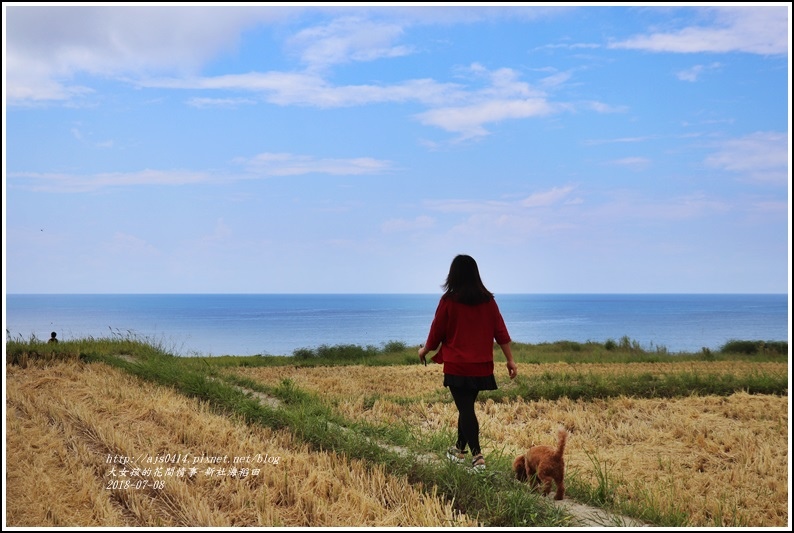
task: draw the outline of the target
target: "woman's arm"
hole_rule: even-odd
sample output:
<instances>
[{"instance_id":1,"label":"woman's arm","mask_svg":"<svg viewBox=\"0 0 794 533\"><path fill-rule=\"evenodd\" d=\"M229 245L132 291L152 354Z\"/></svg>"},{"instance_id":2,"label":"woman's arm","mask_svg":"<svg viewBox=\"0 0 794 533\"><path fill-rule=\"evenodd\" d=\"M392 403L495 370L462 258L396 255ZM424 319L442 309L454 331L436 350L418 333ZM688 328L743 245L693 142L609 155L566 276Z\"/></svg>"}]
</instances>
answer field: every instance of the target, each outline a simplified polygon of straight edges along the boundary
<instances>
[{"instance_id":1,"label":"woman's arm","mask_svg":"<svg viewBox=\"0 0 794 533\"><path fill-rule=\"evenodd\" d=\"M441 298L436 309L427 339L424 345L420 346L418 352L419 358L422 363L426 364L425 356L430 352L437 350L441 344L446 334L447 310L446 301Z\"/></svg>"},{"instance_id":2,"label":"woman's arm","mask_svg":"<svg viewBox=\"0 0 794 533\"><path fill-rule=\"evenodd\" d=\"M517 366L515 362L512 354L510 342L499 345L507 361L506 365L510 379L516 378L517 373Z\"/></svg>"}]
</instances>

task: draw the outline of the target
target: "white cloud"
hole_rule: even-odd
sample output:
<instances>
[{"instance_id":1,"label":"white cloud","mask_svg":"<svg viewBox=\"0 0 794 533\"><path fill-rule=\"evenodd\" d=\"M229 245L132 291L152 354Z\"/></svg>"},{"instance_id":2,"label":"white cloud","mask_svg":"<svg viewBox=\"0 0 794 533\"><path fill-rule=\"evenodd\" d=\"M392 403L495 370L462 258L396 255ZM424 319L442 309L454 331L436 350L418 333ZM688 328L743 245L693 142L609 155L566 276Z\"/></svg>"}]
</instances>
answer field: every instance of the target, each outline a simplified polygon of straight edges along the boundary
<instances>
[{"instance_id":1,"label":"white cloud","mask_svg":"<svg viewBox=\"0 0 794 533\"><path fill-rule=\"evenodd\" d=\"M563 203L569 204L576 203L576 199L566 201L576 187L570 186L554 187L548 190L536 192L523 199L516 201L474 200L439 200L429 201L425 203L428 209L446 213L504 213L508 211L522 211L528 208L541 208Z\"/></svg>"},{"instance_id":2,"label":"white cloud","mask_svg":"<svg viewBox=\"0 0 794 533\"><path fill-rule=\"evenodd\" d=\"M486 242L492 245L496 243L508 246L521 246L526 244L529 239L563 233L575 232L581 225L581 218L577 216L538 216L535 212L525 211L491 212L482 212L474 213L459 221L449 228L447 237L451 240L459 239L469 247L478 242Z\"/></svg>"},{"instance_id":3,"label":"white cloud","mask_svg":"<svg viewBox=\"0 0 794 533\"><path fill-rule=\"evenodd\" d=\"M489 70L476 62L462 72L473 75L478 79L486 81L484 87L466 92L460 91L455 95L460 102L453 105L436 106L424 112L416 114L415 118L422 124L434 126L459 135L458 139L462 140L489 135L486 125L513 119L522 119L545 116L573 109L575 105L564 103L552 103L545 92L525 82L519 80L519 73L512 69L504 68ZM553 88L564 83L570 79L571 73L556 73L539 81L546 88ZM619 110L603 104L592 102L584 105L599 112L613 112Z\"/></svg>"},{"instance_id":4,"label":"white cloud","mask_svg":"<svg viewBox=\"0 0 794 533\"><path fill-rule=\"evenodd\" d=\"M391 162L367 157L345 159L317 158L310 156L303 156L286 153L263 153L251 158L239 158L235 162L245 167L248 172L257 175L277 176L300 175L315 173L337 175L359 175L378 174L391 170Z\"/></svg>"},{"instance_id":5,"label":"white cloud","mask_svg":"<svg viewBox=\"0 0 794 533\"><path fill-rule=\"evenodd\" d=\"M141 80L136 83L142 87L181 89L227 90L261 92L264 100L270 103L280 105L304 105L325 108L332 108L390 102L417 102L429 105L463 99L466 95L455 84L445 84L426 79L410 80L397 84L380 86L374 85L360 85L334 86L315 74L274 72L255 73L199 78L165 78Z\"/></svg>"},{"instance_id":6,"label":"white cloud","mask_svg":"<svg viewBox=\"0 0 794 533\"><path fill-rule=\"evenodd\" d=\"M552 105L541 91L520 80L518 72L507 68L489 70L477 63L464 70L479 85L470 87L427 79L415 79L389 84L334 85L319 74L326 67L343 63L399 56L413 53L410 48L396 44L404 32L401 23L374 21L351 15L301 31L286 43L295 49L308 69L303 72L254 72L207 77L195 76L196 71L223 52L234 50L244 29L290 16L300 10L256 7L99 6L17 6L8 8L7 101L17 104L51 100L67 101L92 90L72 81L79 74L121 78L140 87L255 92L266 102L277 105L301 105L329 108L387 103L420 103L429 109L416 115L421 123L456 133L463 139L487 135L486 125L510 119L522 119L550 114L566 108L564 104ZM215 98L193 97L186 104L196 107L233 107L252 104L255 100L233 96ZM548 88L568 81L571 73L559 73L540 81ZM528 18L545 17L546 10L527 10ZM414 24L420 23L407 15L402 20ZM477 11L477 19L488 18L484 11ZM390 10L386 14L403 13Z\"/></svg>"},{"instance_id":7,"label":"white cloud","mask_svg":"<svg viewBox=\"0 0 794 533\"><path fill-rule=\"evenodd\" d=\"M677 72L676 76L679 80L693 82L697 81L704 72L708 70L713 70L718 68L722 65L719 63L713 63L709 65L696 65L687 69Z\"/></svg>"},{"instance_id":8,"label":"white cloud","mask_svg":"<svg viewBox=\"0 0 794 533\"><path fill-rule=\"evenodd\" d=\"M569 196L570 193L574 191L575 187L571 186L567 186L563 187L556 187L546 191L535 193L524 199L519 203L523 207L528 207L532 208L537 207L544 207L559 203L564 199Z\"/></svg>"},{"instance_id":9,"label":"white cloud","mask_svg":"<svg viewBox=\"0 0 794 533\"><path fill-rule=\"evenodd\" d=\"M204 183L218 183L222 181L247 179L270 176L291 176L307 174L352 175L370 175L381 174L390 170L393 165L388 161L365 157L344 159L319 158L289 154L263 153L251 158L238 158L233 162L244 167L248 174L211 172L182 170L166 170L146 169L141 171L86 174L19 172L9 173L9 186L24 188L36 191L59 192L88 192L110 187L163 185L176 186Z\"/></svg>"},{"instance_id":10,"label":"white cloud","mask_svg":"<svg viewBox=\"0 0 794 533\"><path fill-rule=\"evenodd\" d=\"M236 108L247 105L253 105L258 103L256 100L247 98L204 98L196 97L188 100L187 104L193 107L200 108Z\"/></svg>"},{"instance_id":11,"label":"white cloud","mask_svg":"<svg viewBox=\"0 0 794 533\"><path fill-rule=\"evenodd\" d=\"M426 210L459 216L446 218L453 222L448 231L454 235L473 237L490 242L510 242L516 244L524 241L528 237L575 231L578 237L598 228L645 224L657 225L672 222L682 222L728 212L732 207L723 200L699 193L660 199L626 191L614 191L611 198L601 202L591 198L586 203L581 196L573 196L578 187L568 185L537 192L517 201L448 200L424 202Z\"/></svg>"},{"instance_id":12,"label":"white cloud","mask_svg":"<svg viewBox=\"0 0 794 533\"><path fill-rule=\"evenodd\" d=\"M94 92L91 88L61 80L56 74L56 70L39 57L27 57L12 50L10 46L5 46L4 63L6 71L5 91L8 104L31 105L51 101L68 101L83 96L89 95Z\"/></svg>"},{"instance_id":13,"label":"white cloud","mask_svg":"<svg viewBox=\"0 0 794 533\"><path fill-rule=\"evenodd\" d=\"M442 83L426 79L410 80L391 85L367 85L333 86L317 75L306 73L288 73L274 72L187 79L152 79L139 82L140 86L182 89L241 90L261 92L265 101L280 105L306 105L328 108L391 102L401 103L416 102L431 108L414 116L423 124L438 127L466 138L488 135L484 125L510 119L519 119L547 115L568 108L565 104L550 104L542 92L519 80L517 72L505 68L492 71L475 64L465 70L486 83L483 87L468 89L458 84ZM613 111L601 105L597 111Z\"/></svg>"},{"instance_id":14,"label":"white cloud","mask_svg":"<svg viewBox=\"0 0 794 533\"><path fill-rule=\"evenodd\" d=\"M540 85L547 87L556 87L565 83L572 78L572 72L559 72L544 78L540 80Z\"/></svg>"},{"instance_id":15,"label":"white cloud","mask_svg":"<svg viewBox=\"0 0 794 533\"><path fill-rule=\"evenodd\" d=\"M182 185L209 182L214 178L208 173L181 170L169 171L147 169L142 171L132 172L119 172L82 175L75 174L20 172L9 174L9 186L21 184L25 187L35 191L64 192L87 192L109 187L155 185Z\"/></svg>"},{"instance_id":16,"label":"white cloud","mask_svg":"<svg viewBox=\"0 0 794 533\"><path fill-rule=\"evenodd\" d=\"M719 150L706 159L706 164L712 167L727 170L741 175L745 179L753 181L778 185L787 185L789 181L788 137L787 133L771 132L757 132L744 137L725 141L720 145Z\"/></svg>"},{"instance_id":17,"label":"white cloud","mask_svg":"<svg viewBox=\"0 0 794 533\"><path fill-rule=\"evenodd\" d=\"M80 73L104 76L115 76L156 71L192 72L223 51L230 51L236 46L243 30L256 24L281 18L285 15L284 9L264 7L193 6L189 8L173 6L94 6L14 5L3 9L6 37L5 56L7 95L9 103L24 103L29 101L64 100L88 93L90 89L74 84L71 78Z\"/></svg>"},{"instance_id":18,"label":"white cloud","mask_svg":"<svg viewBox=\"0 0 794 533\"><path fill-rule=\"evenodd\" d=\"M422 124L435 126L454 133L458 133L462 139L487 135L488 131L484 128L485 124L503 121L509 119L516 119L543 116L554 112L559 108L542 99L533 98L524 100L517 99L511 100L492 100L465 106L438 108L415 115Z\"/></svg>"},{"instance_id":19,"label":"white cloud","mask_svg":"<svg viewBox=\"0 0 794 533\"><path fill-rule=\"evenodd\" d=\"M557 4L552 6L533 4L496 4L452 5L438 3L434 5L429 5L425 3L414 3L414 5L389 7L382 7L378 5L377 12L386 14L391 17L397 18L414 25L441 24L468 24L506 20L514 21L519 20L528 22L551 18L562 15L577 8Z\"/></svg>"},{"instance_id":20,"label":"white cloud","mask_svg":"<svg viewBox=\"0 0 794 533\"><path fill-rule=\"evenodd\" d=\"M70 130L74 138L81 143L97 148L104 148L102 149L111 148L114 146L114 142L111 140L97 141L93 141L88 139L79 128L74 127Z\"/></svg>"},{"instance_id":21,"label":"white cloud","mask_svg":"<svg viewBox=\"0 0 794 533\"><path fill-rule=\"evenodd\" d=\"M473 92L478 96L498 99L503 98L541 98L545 96L544 92L533 88L526 82L519 81L519 74L515 70L507 68L501 68L493 70L489 70L480 64L474 63L463 71L473 75L475 79L480 79L484 80L486 85L483 89Z\"/></svg>"},{"instance_id":22,"label":"white cloud","mask_svg":"<svg viewBox=\"0 0 794 533\"><path fill-rule=\"evenodd\" d=\"M334 20L325 25L303 30L287 41L288 46L297 49L302 61L309 66L309 70L322 69L335 65L351 62L371 61L386 57L397 57L412 54L412 47L395 45L392 43L402 35L403 29L398 24L373 22L354 17L347 17Z\"/></svg>"},{"instance_id":23,"label":"white cloud","mask_svg":"<svg viewBox=\"0 0 794 533\"><path fill-rule=\"evenodd\" d=\"M602 102L594 101L589 101L579 104L579 106L594 111L594 112L607 114L608 113L624 113L628 111L628 106L621 106L606 104Z\"/></svg>"},{"instance_id":24,"label":"white cloud","mask_svg":"<svg viewBox=\"0 0 794 533\"><path fill-rule=\"evenodd\" d=\"M286 42L287 48L295 51L311 72L333 65L403 56L415 52L410 46L394 44L403 35L403 25L453 24L505 18L531 21L565 12L569 8L525 7L444 7L333 6L329 7L290 5L189 5L98 5L16 5L4 7L6 93L9 104L20 105L50 101L65 101L91 93L92 89L73 82L74 77L84 73L96 76L154 78L156 74L174 73L183 78L195 73L208 62L238 47L243 31L261 25L293 20L310 10L317 13L345 16L300 32ZM276 103L311 103L315 105L348 105L363 97L367 101L390 101L406 99L418 89L416 81L396 87L396 92L407 92L401 97L376 87L358 87L306 92L316 78L299 76L300 95L290 97L289 74L270 74L267 81L275 85L264 89L273 91ZM234 77L220 77L215 79L227 83L226 88L240 88L252 78L244 76L234 81ZM192 105L210 103L197 100Z\"/></svg>"},{"instance_id":25,"label":"white cloud","mask_svg":"<svg viewBox=\"0 0 794 533\"><path fill-rule=\"evenodd\" d=\"M564 104L551 104L546 98L544 93L519 80L516 71L504 68L490 71L476 64L467 68L466 72L474 75L476 79L485 82L482 87L469 89L458 84L442 83L427 79L409 80L391 85L362 85L334 86L315 74L271 72L186 79L151 79L138 82L140 86L180 89L237 90L261 92L266 101L279 105L306 105L327 108L394 102L399 103L415 102L428 106L430 110L414 115L423 124L437 127L460 135L462 139L488 135L485 124L546 115L570 108ZM604 105L595 106L598 112L615 111Z\"/></svg>"},{"instance_id":26,"label":"white cloud","mask_svg":"<svg viewBox=\"0 0 794 533\"><path fill-rule=\"evenodd\" d=\"M697 65L688 69L676 72L676 75L679 80L685 81L696 82L703 69L703 65Z\"/></svg>"},{"instance_id":27,"label":"white cloud","mask_svg":"<svg viewBox=\"0 0 794 533\"><path fill-rule=\"evenodd\" d=\"M676 31L651 33L646 35L639 35L623 41L610 44L610 48L638 49L659 52L689 53L704 52L718 53L741 52L764 55L788 55L789 38L788 19L788 8L784 6L743 6L741 7L721 7L706 11L714 17L713 25L689 26Z\"/></svg>"},{"instance_id":28,"label":"white cloud","mask_svg":"<svg viewBox=\"0 0 794 533\"><path fill-rule=\"evenodd\" d=\"M664 198L651 197L633 192L615 191L610 199L599 204L591 203L594 207L582 218L583 225L592 226L605 226L614 227L628 224L651 223L655 225L665 222L691 220L729 211L731 206L723 200L701 193L695 193Z\"/></svg>"}]
</instances>

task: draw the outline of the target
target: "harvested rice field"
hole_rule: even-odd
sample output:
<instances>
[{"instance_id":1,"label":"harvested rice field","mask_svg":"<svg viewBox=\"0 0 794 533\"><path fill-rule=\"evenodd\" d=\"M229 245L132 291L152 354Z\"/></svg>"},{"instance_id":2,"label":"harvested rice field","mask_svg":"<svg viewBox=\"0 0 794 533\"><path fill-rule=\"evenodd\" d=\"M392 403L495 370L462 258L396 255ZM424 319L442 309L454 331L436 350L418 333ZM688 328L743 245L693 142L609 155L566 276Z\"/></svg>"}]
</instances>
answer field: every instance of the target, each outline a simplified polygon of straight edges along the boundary
<instances>
[{"instance_id":1,"label":"harvested rice field","mask_svg":"<svg viewBox=\"0 0 794 533\"><path fill-rule=\"evenodd\" d=\"M377 527L402 526L422 528L485 526L478 516L467 513L466 504L446 498L438 487L393 474L378 460L356 459L333 446L310 446L293 428L246 423L240 415L224 415L207 403L102 362L52 361L6 366L6 525L12 527ZM693 395L642 398L619 395L593 399L527 399L520 394L527 382L549 380L574 381L584 378L635 380L685 375L712 376L771 375L785 387L788 371L786 362L706 361L681 363L519 364L519 378L509 381L502 365L497 368L498 394L483 393L477 404L483 450L496 478L510 479L510 459L535 444L554 444L560 425L571 431L566 450L566 501L572 510L582 503L616 509L650 509L693 527L786 527L789 523L788 395L765 394ZM208 382L246 391L273 409L285 409L283 390L311 396L311 409L323 408L349 432L364 431L394 448L440 457L454 435L457 412L443 383L441 365L402 365L386 366L226 366L217 371L207 366ZM150 361L155 374L180 366ZM124 355L116 361L123 367L136 359ZM602 502L593 502L591 496L603 492Z\"/></svg>"},{"instance_id":2,"label":"harvested rice field","mask_svg":"<svg viewBox=\"0 0 794 533\"><path fill-rule=\"evenodd\" d=\"M763 527L785 527L789 521L788 396L737 394L726 396L696 396L668 399L637 399L625 397L587 401L571 399L528 401L518 398L503 402L485 398L477 406L484 452L517 455L533 444L554 444L557 426L565 426L571 433L566 450L567 477L574 475L582 482L597 486L606 474L614 484L617 498L629 502L635 499L686 515L691 526L712 526L716 524L740 524ZM441 365L376 367L357 366L300 368L280 367L237 369L236 373L260 383L274 386L285 379L322 397L346 418L380 426L400 425L409 429L419 438L456 426L457 412L446 389L442 385ZM542 379L544 374L555 373L612 375L682 373L736 374L760 372L787 374L786 363L705 362L701 363L565 364L520 365L521 379ZM504 369L496 367L499 388L508 391L517 384L506 379Z\"/></svg>"},{"instance_id":3,"label":"harvested rice field","mask_svg":"<svg viewBox=\"0 0 794 533\"><path fill-rule=\"evenodd\" d=\"M257 526L282 527L389 526L477 526L477 522L453 512L451 504L418 489L376 467L329 452L312 452L287 432L252 426L211 412L207 405L101 364L57 363L50 366L22 368L6 365L7 527L101 527Z\"/></svg>"}]
</instances>

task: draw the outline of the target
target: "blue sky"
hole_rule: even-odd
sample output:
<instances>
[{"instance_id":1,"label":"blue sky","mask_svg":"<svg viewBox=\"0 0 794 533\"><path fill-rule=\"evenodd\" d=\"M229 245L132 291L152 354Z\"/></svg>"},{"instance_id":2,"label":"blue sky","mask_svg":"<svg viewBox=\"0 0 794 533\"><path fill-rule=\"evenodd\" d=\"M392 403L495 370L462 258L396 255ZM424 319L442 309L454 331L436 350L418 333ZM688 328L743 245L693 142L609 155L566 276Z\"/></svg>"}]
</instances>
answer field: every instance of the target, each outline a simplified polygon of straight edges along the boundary
<instances>
[{"instance_id":1,"label":"blue sky","mask_svg":"<svg viewBox=\"0 0 794 533\"><path fill-rule=\"evenodd\" d=\"M485 285L495 293L631 293L790 292L790 4L651 6L436 6L207 6L37 6L3 3L4 66L3 281L6 293L438 293L454 255L466 252L477 259Z\"/></svg>"}]
</instances>

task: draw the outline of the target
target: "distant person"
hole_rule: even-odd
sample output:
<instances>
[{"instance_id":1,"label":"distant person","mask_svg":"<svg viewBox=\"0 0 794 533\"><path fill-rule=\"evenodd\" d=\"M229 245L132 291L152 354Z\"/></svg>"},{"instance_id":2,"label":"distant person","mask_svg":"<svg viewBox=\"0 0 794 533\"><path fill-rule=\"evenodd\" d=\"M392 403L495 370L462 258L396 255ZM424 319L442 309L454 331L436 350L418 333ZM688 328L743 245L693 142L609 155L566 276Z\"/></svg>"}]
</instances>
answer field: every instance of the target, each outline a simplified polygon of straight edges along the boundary
<instances>
[{"instance_id":1,"label":"distant person","mask_svg":"<svg viewBox=\"0 0 794 533\"><path fill-rule=\"evenodd\" d=\"M473 455L472 467L478 470L485 469L485 463L479 443L479 425L475 411L475 404L479 391L498 389L494 374L493 344L495 340L504 354L510 380L517 376L517 367L511 351L511 339L493 294L487 290L482 281L475 260L467 255L458 255L452 261L446 281L443 287L445 291L438 304L425 345L418 349L419 359L426 364L425 356L431 351L438 350L431 360L443 365L444 378L443 385L449 389L459 413L456 445L448 449L447 456L454 461L464 462L467 446Z\"/></svg>"},{"instance_id":2,"label":"distant person","mask_svg":"<svg viewBox=\"0 0 794 533\"><path fill-rule=\"evenodd\" d=\"M51 332L51 335L49 341L48 339L48 343L58 343L57 334L56 332Z\"/></svg>"}]
</instances>

